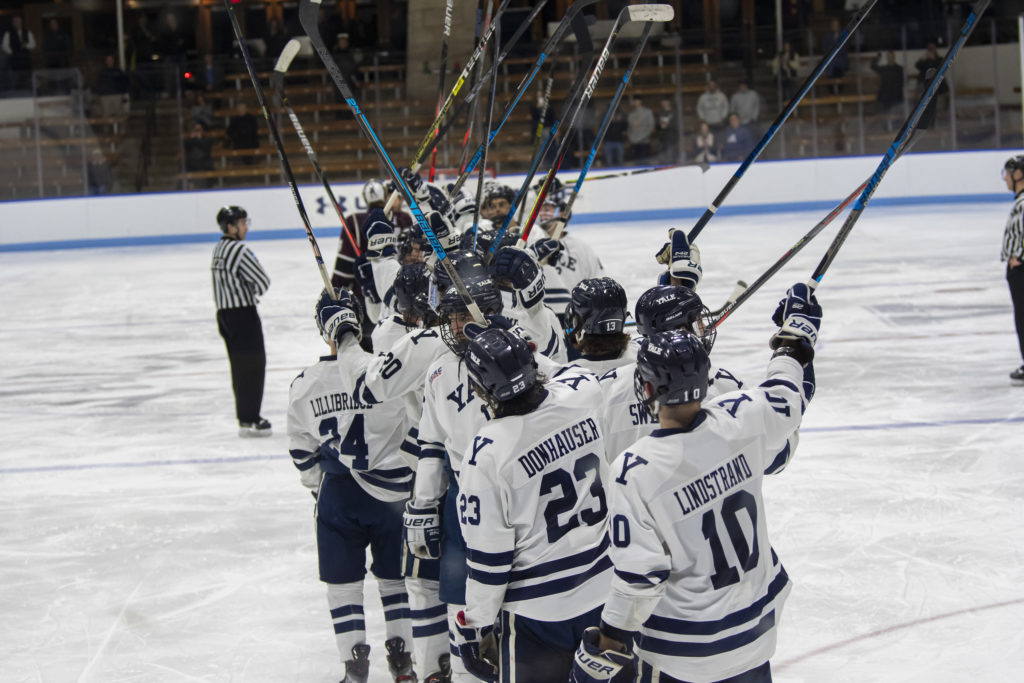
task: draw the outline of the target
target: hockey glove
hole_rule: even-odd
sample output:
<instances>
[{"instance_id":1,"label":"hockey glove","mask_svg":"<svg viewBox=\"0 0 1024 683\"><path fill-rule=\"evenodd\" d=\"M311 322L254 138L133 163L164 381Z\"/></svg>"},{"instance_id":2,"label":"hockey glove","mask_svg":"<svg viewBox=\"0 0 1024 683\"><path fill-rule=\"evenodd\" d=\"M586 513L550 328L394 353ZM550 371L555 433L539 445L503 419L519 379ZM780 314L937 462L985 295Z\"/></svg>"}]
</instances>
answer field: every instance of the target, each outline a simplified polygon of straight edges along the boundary
<instances>
[{"instance_id":1,"label":"hockey glove","mask_svg":"<svg viewBox=\"0 0 1024 683\"><path fill-rule=\"evenodd\" d=\"M316 305L316 320L323 339L328 343L340 343L341 339L345 333L352 333L358 341L362 339L362 334L357 305L352 294L346 290L337 291L337 298L332 298L325 289Z\"/></svg>"},{"instance_id":2,"label":"hockey glove","mask_svg":"<svg viewBox=\"0 0 1024 683\"><path fill-rule=\"evenodd\" d=\"M514 323L506 317L495 314L485 316L487 321L488 325L484 325L475 321L467 322L463 328L463 333L468 339L472 340L484 331L488 329L494 328L506 330L510 330L515 327Z\"/></svg>"},{"instance_id":3,"label":"hockey glove","mask_svg":"<svg viewBox=\"0 0 1024 683\"><path fill-rule=\"evenodd\" d=\"M631 653L627 653L610 650L601 650L598 645L600 634L599 627L589 627L584 632L583 637L575 655L570 676L570 683L595 683L612 680L625 666L632 664L635 656Z\"/></svg>"},{"instance_id":4,"label":"hockey glove","mask_svg":"<svg viewBox=\"0 0 1024 683\"><path fill-rule=\"evenodd\" d=\"M497 281L506 281L511 284L525 308L530 308L541 301L545 292L545 282L543 273L531 253L527 251L513 247L504 247L499 249L489 268L492 277Z\"/></svg>"},{"instance_id":5,"label":"hockey glove","mask_svg":"<svg viewBox=\"0 0 1024 683\"><path fill-rule=\"evenodd\" d=\"M445 250L450 250L456 248L460 242L460 236L451 222L440 213L435 211L428 214L427 218L431 229Z\"/></svg>"},{"instance_id":6,"label":"hockey glove","mask_svg":"<svg viewBox=\"0 0 1024 683\"><path fill-rule=\"evenodd\" d=\"M780 326L780 330L770 339L770 347L778 351L781 347L787 347L793 351L786 351L805 366L814 358L814 349L820 329L822 310L810 288L805 283L797 283L787 291L786 297L781 300L772 318L774 323Z\"/></svg>"},{"instance_id":7,"label":"hockey glove","mask_svg":"<svg viewBox=\"0 0 1024 683\"><path fill-rule=\"evenodd\" d=\"M552 239L540 239L529 247L534 253L539 264L546 264L554 266L557 262L562 249L562 245L560 241Z\"/></svg>"},{"instance_id":8,"label":"hockey glove","mask_svg":"<svg viewBox=\"0 0 1024 683\"><path fill-rule=\"evenodd\" d=\"M396 245L397 241L394 226L381 208L373 208L366 217L365 228L367 243L365 254L367 258L393 257L396 252Z\"/></svg>"},{"instance_id":9,"label":"hockey glove","mask_svg":"<svg viewBox=\"0 0 1024 683\"><path fill-rule=\"evenodd\" d=\"M670 241L665 243L656 255L657 262L669 265L669 275L679 283L694 290L702 277L701 257L699 249L694 245L690 245L685 231L680 229L669 229Z\"/></svg>"},{"instance_id":10,"label":"hockey glove","mask_svg":"<svg viewBox=\"0 0 1024 683\"><path fill-rule=\"evenodd\" d=\"M467 671L479 679L491 683L496 682L498 678L497 659L497 646L492 625L479 629L468 626L464 611L460 610L456 619L461 637L466 641L458 645L460 656Z\"/></svg>"},{"instance_id":11,"label":"hockey glove","mask_svg":"<svg viewBox=\"0 0 1024 683\"><path fill-rule=\"evenodd\" d=\"M417 201L423 201L429 199L429 191L419 173L414 173L409 167L400 167L399 172L403 180L406 184Z\"/></svg>"},{"instance_id":12,"label":"hockey glove","mask_svg":"<svg viewBox=\"0 0 1024 683\"><path fill-rule=\"evenodd\" d=\"M415 556L422 559L438 559L441 554L441 532L438 507L418 508L409 502L403 515L404 527L404 539L409 551Z\"/></svg>"}]
</instances>

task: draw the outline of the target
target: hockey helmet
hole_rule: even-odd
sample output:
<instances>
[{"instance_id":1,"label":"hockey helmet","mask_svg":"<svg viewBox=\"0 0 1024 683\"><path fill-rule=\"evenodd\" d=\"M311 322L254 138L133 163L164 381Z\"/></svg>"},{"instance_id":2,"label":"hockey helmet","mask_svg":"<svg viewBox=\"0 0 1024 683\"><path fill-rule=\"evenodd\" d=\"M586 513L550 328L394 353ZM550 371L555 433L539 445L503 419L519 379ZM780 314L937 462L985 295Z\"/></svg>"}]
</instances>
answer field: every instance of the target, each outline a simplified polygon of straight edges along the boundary
<instances>
[{"instance_id":1,"label":"hockey helmet","mask_svg":"<svg viewBox=\"0 0 1024 683\"><path fill-rule=\"evenodd\" d=\"M533 351L528 342L507 330L495 328L485 330L469 342L464 358L471 379L489 397L498 402L507 401L524 393L536 384L538 377L538 367Z\"/></svg>"},{"instance_id":2,"label":"hockey helmet","mask_svg":"<svg viewBox=\"0 0 1024 683\"><path fill-rule=\"evenodd\" d=\"M388 193L384 185L380 180L370 179L364 185L362 191L362 197L368 208L386 202Z\"/></svg>"},{"instance_id":3,"label":"hockey helmet","mask_svg":"<svg viewBox=\"0 0 1024 683\"><path fill-rule=\"evenodd\" d=\"M429 304L429 282L430 274L428 269L424 263L420 262L403 266L397 274L393 284L396 300L396 308L402 315L422 319L424 327L429 327L436 324L437 317Z\"/></svg>"},{"instance_id":4,"label":"hockey helmet","mask_svg":"<svg viewBox=\"0 0 1024 683\"><path fill-rule=\"evenodd\" d=\"M468 345L469 341L462 332L462 325L468 322L469 307L456 286L452 285L442 295L439 305L441 336L451 351L459 356L463 356ZM501 292L490 277L484 277L473 280L463 280L472 299L485 315L501 313L503 306Z\"/></svg>"},{"instance_id":5,"label":"hockey helmet","mask_svg":"<svg viewBox=\"0 0 1024 683\"><path fill-rule=\"evenodd\" d=\"M1003 170L1003 175L1005 178L1008 173L1011 174L1018 170L1024 172L1024 155L1017 155L1012 157L1011 157L1005 162Z\"/></svg>"},{"instance_id":6,"label":"hockey helmet","mask_svg":"<svg viewBox=\"0 0 1024 683\"><path fill-rule=\"evenodd\" d=\"M710 360L702 342L699 338L685 331L674 330L657 333L640 341L634 376L634 389L639 400L645 405L652 415L656 417L655 401L664 405L678 405L702 400L706 397L709 383ZM645 386L648 382L653 388L652 395L648 396Z\"/></svg>"},{"instance_id":7,"label":"hockey helmet","mask_svg":"<svg viewBox=\"0 0 1024 683\"><path fill-rule=\"evenodd\" d=\"M609 335L623 333L625 320L628 315L626 294L621 285L611 277L584 279L572 289L570 301L565 310L565 319L566 333L572 337L579 338L582 334L595 335Z\"/></svg>"},{"instance_id":8,"label":"hockey helmet","mask_svg":"<svg viewBox=\"0 0 1024 683\"><path fill-rule=\"evenodd\" d=\"M218 224L222 232L226 233L229 226L238 222L239 220L247 218L247 213L244 208L234 205L222 207L218 212L216 218Z\"/></svg>"},{"instance_id":9,"label":"hockey helmet","mask_svg":"<svg viewBox=\"0 0 1024 683\"><path fill-rule=\"evenodd\" d=\"M713 347L717 332L713 326L711 313L692 289L679 285L658 285L649 289L640 296L635 307L635 316L638 332L644 336L650 336L659 332L682 329L700 337L709 353Z\"/></svg>"}]
</instances>

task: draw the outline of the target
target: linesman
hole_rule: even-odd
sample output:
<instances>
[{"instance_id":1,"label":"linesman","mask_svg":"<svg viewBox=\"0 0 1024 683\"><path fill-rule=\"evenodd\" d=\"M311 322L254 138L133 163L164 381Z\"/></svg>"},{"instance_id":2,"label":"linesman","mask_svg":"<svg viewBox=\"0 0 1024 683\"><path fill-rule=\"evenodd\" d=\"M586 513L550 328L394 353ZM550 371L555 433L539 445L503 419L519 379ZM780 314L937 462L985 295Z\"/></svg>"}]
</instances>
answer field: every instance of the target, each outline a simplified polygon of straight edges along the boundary
<instances>
[{"instance_id":1,"label":"linesman","mask_svg":"<svg viewBox=\"0 0 1024 683\"><path fill-rule=\"evenodd\" d=\"M1015 202L1004 231L1001 254L1001 260L1007 263L1006 275L1013 304L1015 323L1022 359L1024 359L1024 155L1011 157L1004 165L1003 176L1007 189L1015 194ZM1024 364L1009 375L1013 383L1024 383Z\"/></svg>"},{"instance_id":2,"label":"linesman","mask_svg":"<svg viewBox=\"0 0 1024 683\"><path fill-rule=\"evenodd\" d=\"M230 363L237 418L239 422L239 436L248 437L271 436L271 423L259 415L264 389L266 357L261 323L256 306L258 298L268 290L271 280L255 255L244 242L248 230L247 213L242 207L228 206L218 210L217 220L223 235L214 250L211 269L219 332L225 342Z\"/></svg>"}]
</instances>

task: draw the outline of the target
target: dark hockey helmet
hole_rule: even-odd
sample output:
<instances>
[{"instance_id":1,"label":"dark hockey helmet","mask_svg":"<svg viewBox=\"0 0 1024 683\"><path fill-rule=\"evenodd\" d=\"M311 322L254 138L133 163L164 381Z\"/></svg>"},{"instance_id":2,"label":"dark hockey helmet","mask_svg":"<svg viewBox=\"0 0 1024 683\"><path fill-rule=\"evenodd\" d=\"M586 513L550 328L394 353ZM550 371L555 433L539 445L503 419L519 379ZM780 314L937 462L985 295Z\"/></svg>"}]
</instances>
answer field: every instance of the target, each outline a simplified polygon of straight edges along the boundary
<instances>
[{"instance_id":1,"label":"dark hockey helmet","mask_svg":"<svg viewBox=\"0 0 1024 683\"><path fill-rule=\"evenodd\" d=\"M223 207L218 212L216 218L218 224L222 232L226 233L230 224L237 223L239 220L247 218L247 213L244 208L232 205Z\"/></svg>"},{"instance_id":2,"label":"dark hockey helmet","mask_svg":"<svg viewBox=\"0 0 1024 683\"><path fill-rule=\"evenodd\" d=\"M623 332L625 320L628 315L626 294L621 285L611 277L584 279L572 290L571 299L565 310L565 328L568 336L578 338L583 334L594 335L606 335L619 334Z\"/></svg>"},{"instance_id":3,"label":"dark hockey helmet","mask_svg":"<svg viewBox=\"0 0 1024 683\"><path fill-rule=\"evenodd\" d=\"M515 198L515 193L513 189L503 184L496 184L489 189L486 195L486 201L491 201L495 199L504 199L511 205Z\"/></svg>"},{"instance_id":4,"label":"dark hockey helmet","mask_svg":"<svg viewBox=\"0 0 1024 683\"><path fill-rule=\"evenodd\" d=\"M462 357L468 345L469 341L462 332L463 325L469 321L469 307L457 288L453 285L444 292L439 301L440 330L442 338L452 352ZM502 313L503 303L500 291L491 278L485 276L472 280L464 280L465 286L473 300L485 315Z\"/></svg>"},{"instance_id":5,"label":"dark hockey helmet","mask_svg":"<svg viewBox=\"0 0 1024 683\"><path fill-rule=\"evenodd\" d=\"M469 375L474 383L490 398L499 402L507 401L526 392L536 384L538 377L538 367L533 351L528 342L507 330L494 328L485 330L469 342L464 357Z\"/></svg>"},{"instance_id":6,"label":"dark hockey helmet","mask_svg":"<svg viewBox=\"0 0 1024 683\"><path fill-rule=\"evenodd\" d=\"M560 210L565 206L567 192L563 183L555 176L550 184L543 202L555 205ZM544 183L544 179L540 179L532 188L535 194L539 194Z\"/></svg>"},{"instance_id":7,"label":"dark hockey helmet","mask_svg":"<svg viewBox=\"0 0 1024 683\"><path fill-rule=\"evenodd\" d=\"M1011 157L1005 162L1003 171L1004 177L1008 173L1012 173L1018 170L1024 172L1024 155L1018 155Z\"/></svg>"},{"instance_id":8,"label":"dark hockey helmet","mask_svg":"<svg viewBox=\"0 0 1024 683\"><path fill-rule=\"evenodd\" d=\"M634 389L638 398L647 408L651 415L656 417L655 401L664 405L675 405L704 400L707 394L709 381L710 359L702 341L696 336L684 331L675 330L656 333L640 340L634 376ZM648 397L645 386L648 382L653 386L653 393Z\"/></svg>"},{"instance_id":9,"label":"dark hockey helmet","mask_svg":"<svg viewBox=\"0 0 1024 683\"><path fill-rule=\"evenodd\" d=\"M436 323L437 316L429 304L430 271L423 262L404 265L397 274L393 285L396 299L396 309L404 316L422 319L424 327L429 327Z\"/></svg>"},{"instance_id":10,"label":"dark hockey helmet","mask_svg":"<svg viewBox=\"0 0 1024 683\"><path fill-rule=\"evenodd\" d=\"M657 285L643 293L637 301L635 308L635 316L638 332L645 337L660 332L683 329L701 338L707 351L711 353L718 331L712 326L713 320L711 314L698 295L690 288L679 285Z\"/></svg>"},{"instance_id":11,"label":"dark hockey helmet","mask_svg":"<svg viewBox=\"0 0 1024 683\"><path fill-rule=\"evenodd\" d=\"M471 249L461 249L447 253L451 263L462 280L466 282L477 280L488 276L487 270L479 254ZM433 275L437 292L442 296L452 285L451 279L446 269L439 263L433 266Z\"/></svg>"}]
</instances>

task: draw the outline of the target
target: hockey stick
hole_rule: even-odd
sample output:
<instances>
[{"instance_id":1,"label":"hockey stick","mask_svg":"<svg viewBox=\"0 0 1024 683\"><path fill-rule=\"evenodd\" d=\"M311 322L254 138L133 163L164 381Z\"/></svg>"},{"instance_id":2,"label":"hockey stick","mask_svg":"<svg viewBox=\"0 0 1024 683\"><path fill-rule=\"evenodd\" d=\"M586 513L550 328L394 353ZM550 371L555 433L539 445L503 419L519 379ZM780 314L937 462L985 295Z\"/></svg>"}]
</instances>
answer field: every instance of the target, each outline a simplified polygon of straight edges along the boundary
<instances>
[{"instance_id":1,"label":"hockey stick","mask_svg":"<svg viewBox=\"0 0 1024 683\"><path fill-rule=\"evenodd\" d=\"M722 306L709 313L713 317L718 316L732 306L734 307L737 300L748 288L747 283L742 280L738 280L732 292Z\"/></svg>"},{"instance_id":2,"label":"hockey stick","mask_svg":"<svg viewBox=\"0 0 1024 683\"><path fill-rule=\"evenodd\" d=\"M824 56L815 69L807 78L801 88L791 99L723 188L687 235L690 242L694 241L722 205L733 189L799 104L834 58L838 54L874 7L879 0L868 0L851 20L829 53Z\"/></svg>"},{"instance_id":3,"label":"hockey stick","mask_svg":"<svg viewBox=\"0 0 1024 683\"><path fill-rule=\"evenodd\" d=\"M531 153L531 158L538 158L538 153L542 140L544 124L550 105L550 96L554 81L553 75L549 75L542 98L542 104L537 127L535 133ZM525 208L525 197L516 210L516 220L518 224L522 219L522 213Z\"/></svg>"},{"instance_id":4,"label":"hockey stick","mask_svg":"<svg viewBox=\"0 0 1024 683\"><path fill-rule=\"evenodd\" d=\"M388 170L396 186L401 192L419 226L433 248L439 264L444 268L466 305L474 320L483 323L484 317L450 260L447 253L430 226L410 189L387 153L364 113L359 106L340 69L328 50L319 32L317 17L320 5L322 0L301 0L299 8L300 23L339 91L345 99L362 131L372 144L376 153Z\"/></svg>"},{"instance_id":5,"label":"hockey stick","mask_svg":"<svg viewBox=\"0 0 1024 683\"><path fill-rule=\"evenodd\" d=\"M487 161L487 154L489 145L485 145L477 185L473 224L473 250L477 247L478 227L482 195ZM494 110L494 106L497 84L498 68L493 69L492 88L490 96L484 137L485 141L489 140ZM501 33L499 25L494 38L495 46L494 55L495 65L499 56L500 40Z\"/></svg>"},{"instance_id":6,"label":"hockey stick","mask_svg":"<svg viewBox=\"0 0 1024 683\"><path fill-rule=\"evenodd\" d=\"M647 22L644 27L640 40L635 49L628 67L621 80L605 114L594 141L583 164L576 182L556 224L552 233L552 238L556 239L560 237L572 215L572 208L587 174L591 167L599 147L603 140L622 98L623 94L632 74L635 69L653 26L653 22Z\"/></svg>"},{"instance_id":7,"label":"hockey stick","mask_svg":"<svg viewBox=\"0 0 1024 683\"><path fill-rule=\"evenodd\" d=\"M957 40L950 48L941 66L920 97L917 104L899 132L851 210L849 215L807 283L812 292L820 285L822 279L866 207L888 169L910 143L912 137L918 128L918 124L938 89L957 54L968 39L976 26L978 19L988 7L992 0L977 0L974 5L963 26Z\"/></svg>"},{"instance_id":8,"label":"hockey stick","mask_svg":"<svg viewBox=\"0 0 1024 683\"><path fill-rule=\"evenodd\" d=\"M482 156L484 144L489 144L497 135L542 67L546 59L561 43L566 31L575 18L585 7L594 4L598 0L578 0L571 5L560 23L542 49L536 62L531 70L522 80L511 100L507 105L498 126L490 133L490 139L484 141L477 149L461 175L456 181L448 196L453 196L462 186Z\"/></svg>"},{"instance_id":9,"label":"hockey stick","mask_svg":"<svg viewBox=\"0 0 1024 683\"><path fill-rule=\"evenodd\" d=\"M557 173L572 141L571 131L581 113L590 101L611 49L611 47L623 25L629 22L663 23L671 20L674 16L674 11L671 5L663 4L630 5L622 9L614 24L582 97L577 104L558 148L555 161L548 173L539 191L520 239L519 246L524 247L541 206L553 179Z\"/></svg>"},{"instance_id":10,"label":"hockey stick","mask_svg":"<svg viewBox=\"0 0 1024 683\"><path fill-rule=\"evenodd\" d=\"M435 113L435 117L440 114L441 107L444 101L444 91L446 76L448 45L451 32L452 13L454 0L446 0L444 26L441 49L441 55L439 68L440 76L439 90L437 107ZM430 167L428 178L429 182L433 182L435 175L436 165L437 149L435 145L433 152L432 150Z\"/></svg>"},{"instance_id":11,"label":"hockey stick","mask_svg":"<svg viewBox=\"0 0 1024 683\"><path fill-rule=\"evenodd\" d=\"M326 192L331 204L334 208L342 225L343 231L353 248L357 257L362 255L362 251L359 247L355 237L344 217L343 212L331 188L319 163L318 158L284 92L284 76L301 46L300 42L292 38L286 45L278 59L271 75L271 81L279 108L284 108L303 146L309 160L312 165Z\"/></svg>"},{"instance_id":12,"label":"hockey stick","mask_svg":"<svg viewBox=\"0 0 1024 683\"><path fill-rule=\"evenodd\" d=\"M255 68L232 5L231 0L224 0L224 4L241 51L259 104L275 144L281 166L313 251L317 266L324 282L326 291L334 293L333 285L327 271L306 211L298 190L296 181L286 155L278 128L266 105L262 89Z\"/></svg>"},{"instance_id":13,"label":"hockey stick","mask_svg":"<svg viewBox=\"0 0 1024 683\"><path fill-rule=\"evenodd\" d=\"M458 171L460 175L464 169L468 159L470 142L477 119L477 108L479 100L473 99L466 116L466 128L462 140L462 145L459 155ZM483 77L481 71L484 61L480 61L474 73L471 83L470 92L475 92ZM484 0L486 7L486 12L484 23L489 25L491 17L492 0ZM451 121L456 120L461 110L461 106L452 115ZM477 34L479 34L480 23L479 14L482 9L478 9Z\"/></svg>"},{"instance_id":14,"label":"hockey stick","mask_svg":"<svg viewBox=\"0 0 1024 683\"><path fill-rule=\"evenodd\" d=\"M559 115L553 122L539 149L533 156L530 167L513 197L509 211L503 223L496 232L489 251L485 256L485 261L489 263L494 256L499 244L506 233L515 215L521 208L525 208L530 184L540 165L547 156L563 121L572 115L578 100L588 80L587 75L593 61L594 49L589 30L581 16L572 21L572 28L576 37L580 63L576 77Z\"/></svg>"},{"instance_id":15,"label":"hockey stick","mask_svg":"<svg viewBox=\"0 0 1024 683\"><path fill-rule=\"evenodd\" d=\"M438 114L428 130L414 156L410 166L414 171L418 170L426 156L432 149L431 144L443 136L440 125L450 109L462 87L471 74L477 62L482 56L497 23L501 19L501 15L510 0L502 0L494 17L488 26L483 37L478 43L464 66L451 91L440 108ZM400 194L395 190L390 196L385 206L385 213L390 217Z\"/></svg>"}]
</instances>

